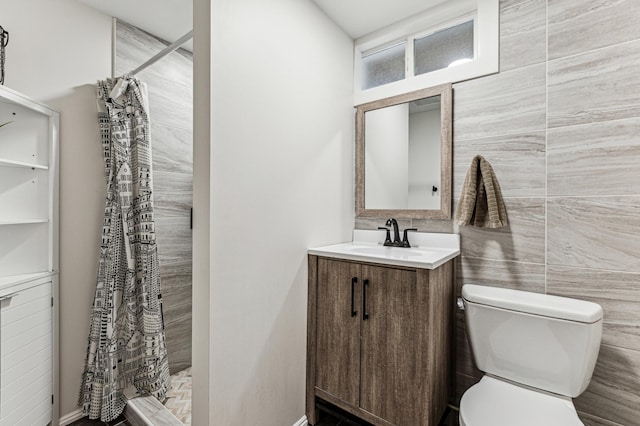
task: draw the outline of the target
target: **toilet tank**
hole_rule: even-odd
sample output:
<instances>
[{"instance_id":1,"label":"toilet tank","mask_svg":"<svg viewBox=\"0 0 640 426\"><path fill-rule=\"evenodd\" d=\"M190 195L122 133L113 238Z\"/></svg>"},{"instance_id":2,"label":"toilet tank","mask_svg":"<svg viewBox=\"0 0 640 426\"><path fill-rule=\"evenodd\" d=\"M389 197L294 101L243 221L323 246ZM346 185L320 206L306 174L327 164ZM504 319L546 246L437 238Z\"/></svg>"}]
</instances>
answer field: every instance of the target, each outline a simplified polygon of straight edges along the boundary
<instances>
[{"instance_id":1,"label":"toilet tank","mask_svg":"<svg viewBox=\"0 0 640 426\"><path fill-rule=\"evenodd\" d=\"M476 365L483 372L529 386L573 398L581 394L587 387L591 379L599 351L602 331L602 307L596 303L549 295L477 285L464 285L462 289L467 335Z\"/></svg>"}]
</instances>

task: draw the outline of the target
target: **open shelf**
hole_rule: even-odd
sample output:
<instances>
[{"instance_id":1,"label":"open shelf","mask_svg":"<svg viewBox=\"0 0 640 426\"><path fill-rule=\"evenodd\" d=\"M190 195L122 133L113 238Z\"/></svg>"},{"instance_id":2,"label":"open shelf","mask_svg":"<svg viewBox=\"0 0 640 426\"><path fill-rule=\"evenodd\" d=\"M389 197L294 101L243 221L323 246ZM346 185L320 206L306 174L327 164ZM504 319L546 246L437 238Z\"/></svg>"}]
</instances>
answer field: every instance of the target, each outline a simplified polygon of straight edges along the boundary
<instances>
[{"instance_id":1,"label":"open shelf","mask_svg":"<svg viewBox=\"0 0 640 426\"><path fill-rule=\"evenodd\" d=\"M50 251L51 243L48 222L42 223L18 224L0 226L0 269L3 275L16 275L49 270L53 269L51 263L51 256Z\"/></svg>"},{"instance_id":2,"label":"open shelf","mask_svg":"<svg viewBox=\"0 0 640 426\"><path fill-rule=\"evenodd\" d=\"M36 169L47 170L50 168L48 166L30 163L20 161L16 161L3 158L0 158L0 166L17 167Z\"/></svg>"},{"instance_id":3,"label":"open shelf","mask_svg":"<svg viewBox=\"0 0 640 426\"><path fill-rule=\"evenodd\" d=\"M44 218L46 219L0 219L0 226L3 225L13 225L30 224L47 223L48 219Z\"/></svg>"},{"instance_id":4,"label":"open shelf","mask_svg":"<svg viewBox=\"0 0 640 426\"><path fill-rule=\"evenodd\" d=\"M58 269L58 171L59 113L13 90L0 85L0 124L9 123L0 128L0 275L5 283L47 271L51 272Z\"/></svg>"},{"instance_id":5,"label":"open shelf","mask_svg":"<svg viewBox=\"0 0 640 426\"><path fill-rule=\"evenodd\" d=\"M0 167L0 222L15 222L16 218L25 221L31 221L37 219L49 218L50 178L48 170L25 168Z\"/></svg>"}]
</instances>

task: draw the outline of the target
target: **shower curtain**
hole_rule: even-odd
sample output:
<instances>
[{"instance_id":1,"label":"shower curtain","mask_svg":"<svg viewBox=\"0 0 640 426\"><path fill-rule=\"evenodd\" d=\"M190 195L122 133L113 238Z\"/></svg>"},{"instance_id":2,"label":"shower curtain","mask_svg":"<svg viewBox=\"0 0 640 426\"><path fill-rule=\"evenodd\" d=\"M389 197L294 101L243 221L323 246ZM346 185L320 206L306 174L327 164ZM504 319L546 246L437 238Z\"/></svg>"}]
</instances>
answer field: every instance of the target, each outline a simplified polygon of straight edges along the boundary
<instances>
[{"instance_id":1,"label":"shower curtain","mask_svg":"<svg viewBox=\"0 0 640 426\"><path fill-rule=\"evenodd\" d=\"M133 384L138 394L151 395L163 402L169 386L169 369L165 340L154 222L151 151L146 89L137 79L126 77L98 82L98 112L107 187L96 289L92 312L86 362L79 402L86 416L107 422L117 418L123 411L126 404L125 389Z\"/></svg>"}]
</instances>

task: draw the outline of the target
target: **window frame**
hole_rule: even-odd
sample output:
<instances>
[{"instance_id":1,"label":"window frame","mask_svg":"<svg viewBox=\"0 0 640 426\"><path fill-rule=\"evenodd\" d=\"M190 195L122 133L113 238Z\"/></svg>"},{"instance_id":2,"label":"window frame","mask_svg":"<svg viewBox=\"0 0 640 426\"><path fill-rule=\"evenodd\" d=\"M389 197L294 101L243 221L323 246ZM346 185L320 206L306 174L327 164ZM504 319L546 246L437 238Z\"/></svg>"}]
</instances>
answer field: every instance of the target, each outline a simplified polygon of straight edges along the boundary
<instances>
[{"instance_id":1,"label":"window frame","mask_svg":"<svg viewBox=\"0 0 640 426\"><path fill-rule=\"evenodd\" d=\"M356 40L354 44L354 106L369 102L414 91L423 88L448 83L453 83L499 72L499 0L457 0L453 2L446 2L408 19L392 25ZM474 60L451 68L445 68L422 74L415 75L414 53L414 40L465 22L474 21ZM405 79L362 90L362 56L402 42L406 42L405 55Z\"/></svg>"}]
</instances>

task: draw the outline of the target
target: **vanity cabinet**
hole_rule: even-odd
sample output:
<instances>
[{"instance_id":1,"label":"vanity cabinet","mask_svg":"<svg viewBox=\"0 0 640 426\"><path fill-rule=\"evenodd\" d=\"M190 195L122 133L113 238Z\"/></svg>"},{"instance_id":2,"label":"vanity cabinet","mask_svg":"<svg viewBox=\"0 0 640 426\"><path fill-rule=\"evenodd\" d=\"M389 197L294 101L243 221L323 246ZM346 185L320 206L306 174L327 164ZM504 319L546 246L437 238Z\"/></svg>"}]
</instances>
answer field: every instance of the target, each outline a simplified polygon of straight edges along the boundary
<instances>
[{"instance_id":1,"label":"vanity cabinet","mask_svg":"<svg viewBox=\"0 0 640 426\"><path fill-rule=\"evenodd\" d=\"M396 426L436 426L447 406L452 362L453 324L453 268L451 260L433 270L375 264L309 255L309 268L307 384L307 419L312 426L318 421L317 400L326 401L375 425Z\"/></svg>"}]
</instances>

